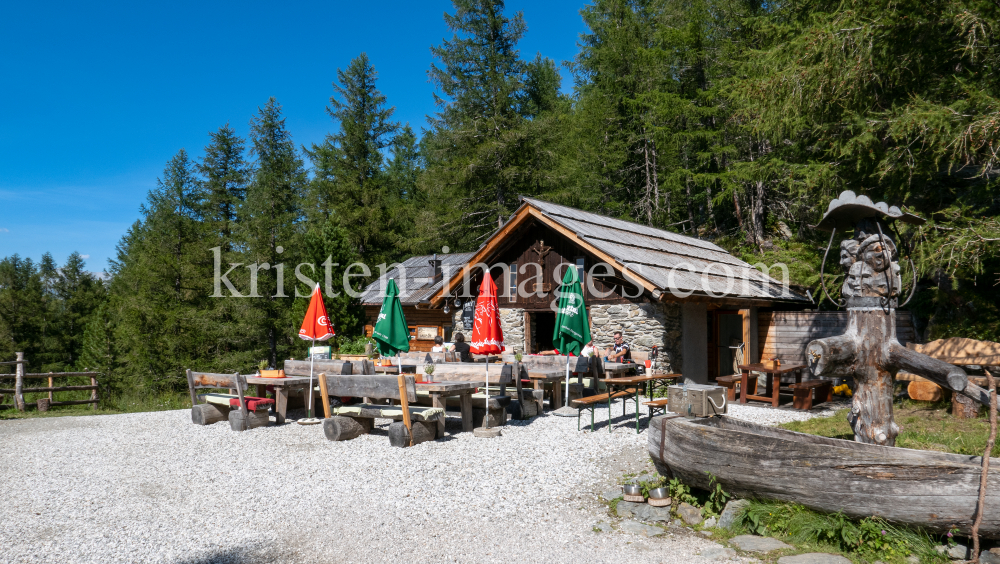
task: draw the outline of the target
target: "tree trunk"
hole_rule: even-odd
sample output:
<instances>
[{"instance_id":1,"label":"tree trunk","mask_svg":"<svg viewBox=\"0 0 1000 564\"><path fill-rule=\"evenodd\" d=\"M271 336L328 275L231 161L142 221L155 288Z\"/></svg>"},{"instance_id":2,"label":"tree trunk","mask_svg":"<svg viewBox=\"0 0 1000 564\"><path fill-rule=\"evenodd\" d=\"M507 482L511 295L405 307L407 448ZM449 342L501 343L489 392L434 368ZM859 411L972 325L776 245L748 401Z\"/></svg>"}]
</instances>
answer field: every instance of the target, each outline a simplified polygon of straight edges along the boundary
<instances>
[{"instance_id":1,"label":"tree trunk","mask_svg":"<svg viewBox=\"0 0 1000 564\"><path fill-rule=\"evenodd\" d=\"M888 342L896 342L895 319L895 309L890 309L888 314L881 310L869 311L859 308L849 310L848 335L854 335L857 345L854 365L856 386L851 412L848 418L858 442L888 446L894 446L899 429L893 420L893 397L895 369L888 366L884 344Z\"/></svg>"}]
</instances>

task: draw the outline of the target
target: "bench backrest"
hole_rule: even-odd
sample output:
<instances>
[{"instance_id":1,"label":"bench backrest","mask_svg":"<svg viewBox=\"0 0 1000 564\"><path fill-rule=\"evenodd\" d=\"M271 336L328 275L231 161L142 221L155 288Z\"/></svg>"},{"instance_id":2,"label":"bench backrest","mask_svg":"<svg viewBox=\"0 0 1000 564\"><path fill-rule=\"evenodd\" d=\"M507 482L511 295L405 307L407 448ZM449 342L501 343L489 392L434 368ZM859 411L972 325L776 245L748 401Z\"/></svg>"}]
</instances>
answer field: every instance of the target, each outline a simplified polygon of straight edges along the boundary
<instances>
[{"instance_id":1,"label":"bench backrest","mask_svg":"<svg viewBox=\"0 0 1000 564\"><path fill-rule=\"evenodd\" d=\"M326 373L328 375L353 374L353 363L350 361L336 360L316 360L312 362L312 374ZM310 360L286 360L284 363L284 369L286 376L310 376Z\"/></svg>"},{"instance_id":2,"label":"bench backrest","mask_svg":"<svg viewBox=\"0 0 1000 564\"><path fill-rule=\"evenodd\" d=\"M565 370L567 362L567 357L562 355L523 355L521 362L529 371L540 370L538 371ZM600 365L600 359L597 357L586 357L573 356L568 358L571 372L588 373L592 371L592 364ZM514 355L503 355L502 360L505 362L514 362L515 358Z\"/></svg>"},{"instance_id":3,"label":"bench backrest","mask_svg":"<svg viewBox=\"0 0 1000 564\"><path fill-rule=\"evenodd\" d=\"M325 378L326 388L326 394L332 396L403 400L398 381L398 375L339 375L321 374ZM406 401L410 403L416 402L415 376L404 374Z\"/></svg>"},{"instance_id":4,"label":"bench backrest","mask_svg":"<svg viewBox=\"0 0 1000 564\"><path fill-rule=\"evenodd\" d=\"M315 360L313 366L313 375L323 372L329 375L338 374L352 374L356 375L375 374L374 363L370 360ZM283 362L286 375L307 376L310 374L310 360L287 360Z\"/></svg>"},{"instance_id":5,"label":"bench backrest","mask_svg":"<svg viewBox=\"0 0 1000 564\"><path fill-rule=\"evenodd\" d=\"M428 378L432 381L478 381L485 380L487 367L486 363L445 363L434 365L434 372ZM491 384L508 384L512 382L512 365L489 364L489 378ZM422 366L417 366L417 372L423 372Z\"/></svg>"},{"instance_id":6,"label":"bench backrest","mask_svg":"<svg viewBox=\"0 0 1000 564\"><path fill-rule=\"evenodd\" d=\"M458 353L452 352L409 352L400 354L402 359L413 360L423 364L439 364L449 362L457 362L458 357Z\"/></svg>"},{"instance_id":7,"label":"bench backrest","mask_svg":"<svg viewBox=\"0 0 1000 564\"><path fill-rule=\"evenodd\" d=\"M196 389L217 388L236 389L240 401L240 405L245 407L244 396L244 392L248 387L245 377L238 373L226 374L195 372L189 369L186 372L193 406L198 404Z\"/></svg>"}]
</instances>

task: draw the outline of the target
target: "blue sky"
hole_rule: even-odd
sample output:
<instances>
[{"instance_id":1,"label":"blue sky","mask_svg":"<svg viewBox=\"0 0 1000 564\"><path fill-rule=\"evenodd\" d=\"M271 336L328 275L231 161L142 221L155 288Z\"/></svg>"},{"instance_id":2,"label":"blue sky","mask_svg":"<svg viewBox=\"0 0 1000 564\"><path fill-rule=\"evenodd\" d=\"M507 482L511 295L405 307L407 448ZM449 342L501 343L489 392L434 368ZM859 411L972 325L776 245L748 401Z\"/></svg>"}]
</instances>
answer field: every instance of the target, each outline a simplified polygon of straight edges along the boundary
<instances>
[{"instance_id":1,"label":"blue sky","mask_svg":"<svg viewBox=\"0 0 1000 564\"><path fill-rule=\"evenodd\" d=\"M433 60L428 49L450 35L442 18L451 1L411 2L157 2L5 2L0 8L0 185L0 257L16 253L36 259L49 250L60 263L74 250L86 256L89 270L104 270L126 228L139 218L139 208L167 162L181 147L199 157L210 133L228 122L244 137L251 117L270 95L279 99L297 145L320 142L335 126L325 112L337 70L365 50L380 74L380 86L400 121L410 123L418 132L435 108L426 72ZM508 10L523 10L528 30L519 47L525 60L539 52L560 62L576 55L578 35L586 30L579 13L586 0L541 2L507 2ZM572 84L564 70L564 91Z\"/></svg>"}]
</instances>

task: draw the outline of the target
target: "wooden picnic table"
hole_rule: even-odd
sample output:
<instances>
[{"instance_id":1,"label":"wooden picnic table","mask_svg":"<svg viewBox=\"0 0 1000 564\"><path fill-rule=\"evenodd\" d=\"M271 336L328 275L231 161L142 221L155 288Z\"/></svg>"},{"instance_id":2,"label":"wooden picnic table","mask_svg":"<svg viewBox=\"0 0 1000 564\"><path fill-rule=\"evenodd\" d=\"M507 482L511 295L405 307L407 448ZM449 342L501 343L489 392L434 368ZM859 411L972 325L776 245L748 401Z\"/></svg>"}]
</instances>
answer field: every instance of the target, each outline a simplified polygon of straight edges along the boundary
<instances>
[{"instance_id":1,"label":"wooden picnic table","mask_svg":"<svg viewBox=\"0 0 1000 564\"><path fill-rule=\"evenodd\" d=\"M479 384L475 382L446 381L444 382L416 382L417 391L426 391L430 394L432 406L446 409L445 399L450 396L459 396L463 432L473 432L474 425L472 417L472 403L471 396ZM443 436L445 428L444 416L438 422L438 436Z\"/></svg>"},{"instance_id":2,"label":"wooden picnic table","mask_svg":"<svg viewBox=\"0 0 1000 564\"><path fill-rule=\"evenodd\" d=\"M646 383L665 380L674 380L680 378L681 374L657 374L655 375L640 375L624 377L610 378L606 378L602 380L608 388L607 392L609 413L609 433L610 431L610 418L611 399L614 394L616 387L621 388L628 393L628 388L634 388L631 394L634 398L636 410L636 432L639 433L639 416L640 412L639 405L639 393ZM626 413L627 397L623 403L623 417Z\"/></svg>"},{"instance_id":3,"label":"wooden picnic table","mask_svg":"<svg viewBox=\"0 0 1000 564\"><path fill-rule=\"evenodd\" d=\"M552 395L550 399L550 409L558 409L562 407L563 403L563 381L565 377L565 372L555 371L528 371L528 377L532 381L534 389L539 390L544 390L546 384L551 383L552 387Z\"/></svg>"},{"instance_id":4,"label":"wooden picnic table","mask_svg":"<svg viewBox=\"0 0 1000 564\"><path fill-rule=\"evenodd\" d=\"M301 392L307 406L309 399L309 377L293 376L282 378L266 378L255 376L246 376L247 384L257 385L257 397L266 397L266 388L269 384L274 387L275 401L275 418L277 424L284 424L286 417L289 392ZM319 383L315 377L313 381Z\"/></svg>"},{"instance_id":5,"label":"wooden picnic table","mask_svg":"<svg viewBox=\"0 0 1000 564\"><path fill-rule=\"evenodd\" d=\"M777 367L772 364L757 363L746 365L737 365L742 374L741 381L741 388L740 403L745 404L749 400L770 402L773 407L778 407L781 384L780 375L794 372L796 384L801 383L802 371L807 366L803 365L781 365ZM767 376L765 395L752 395L748 393L748 376L750 372L758 372Z\"/></svg>"}]
</instances>

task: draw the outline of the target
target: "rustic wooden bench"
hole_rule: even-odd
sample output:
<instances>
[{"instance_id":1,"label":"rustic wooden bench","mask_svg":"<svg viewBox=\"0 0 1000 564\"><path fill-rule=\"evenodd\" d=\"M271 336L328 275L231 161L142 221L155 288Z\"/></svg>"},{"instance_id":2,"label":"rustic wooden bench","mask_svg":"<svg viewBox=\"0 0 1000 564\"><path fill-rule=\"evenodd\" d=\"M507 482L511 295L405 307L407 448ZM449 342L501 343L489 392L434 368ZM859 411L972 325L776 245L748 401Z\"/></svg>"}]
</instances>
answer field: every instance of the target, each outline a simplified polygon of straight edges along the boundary
<instances>
[{"instance_id":1,"label":"rustic wooden bench","mask_svg":"<svg viewBox=\"0 0 1000 564\"><path fill-rule=\"evenodd\" d=\"M589 409L591 416L591 430L594 431L594 415L597 404L602 403L608 403L616 399L632 396L636 393L636 389L627 389L616 392L612 394L608 393L600 394L574 400L573 407L578 407L578 430L580 430L580 415L584 409Z\"/></svg>"},{"instance_id":2,"label":"rustic wooden bench","mask_svg":"<svg viewBox=\"0 0 1000 564\"><path fill-rule=\"evenodd\" d=\"M442 408L413 406L416 400L415 378L411 375L329 375L319 374L321 397L325 399L331 396L399 400L400 405L386 405L366 403L332 407L324 400L324 410L327 417L323 422L324 434L329 440L338 441L347 440L371 432L376 418L390 419L394 421L389 428L390 445L398 447L411 446L437 438L439 420L445 416Z\"/></svg>"},{"instance_id":3,"label":"rustic wooden bench","mask_svg":"<svg viewBox=\"0 0 1000 564\"><path fill-rule=\"evenodd\" d=\"M669 398L663 398L645 402L642 404L647 406L649 410L649 418L652 419L655 415L657 411L663 412L661 414L666 414L669 402Z\"/></svg>"},{"instance_id":4,"label":"rustic wooden bench","mask_svg":"<svg viewBox=\"0 0 1000 564\"><path fill-rule=\"evenodd\" d=\"M736 387L741 385L742 375L735 375L719 376L716 380L717 385L727 388L727 401L736 401ZM757 376L751 373L748 377L748 389L756 390ZM741 389L740 394L745 393Z\"/></svg>"},{"instance_id":5,"label":"rustic wooden bench","mask_svg":"<svg viewBox=\"0 0 1000 564\"><path fill-rule=\"evenodd\" d=\"M797 409L807 410L812 408L814 402L819 403L832 401L832 382L828 380L811 380L790 385L793 392L793 407Z\"/></svg>"},{"instance_id":6,"label":"rustic wooden bench","mask_svg":"<svg viewBox=\"0 0 1000 564\"><path fill-rule=\"evenodd\" d=\"M228 374L205 373L188 370L186 371L192 403L192 423L199 425L208 425L219 421L228 420L232 429L238 431L269 425L268 410L275 404L274 400L265 398L245 396L244 392L248 387L245 377L238 373ZM215 393L197 394L198 389L228 389L237 393ZM206 403L199 403L202 399Z\"/></svg>"},{"instance_id":7,"label":"rustic wooden bench","mask_svg":"<svg viewBox=\"0 0 1000 564\"><path fill-rule=\"evenodd\" d=\"M520 390L520 382L514 382L512 365L498 364L491 364L489 368L489 383L491 387L496 386L500 388L500 395L490 395L488 416L489 420L488 425L492 427L505 425L508 417L507 407L511 404L512 398L507 395L506 387L513 383ZM432 381L446 382L451 381L474 382L484 388L486 383L486 363L444 363L434 365L434 373L425 377ZM486 405L488 401L484 390L471 395L471 406L475 428L482 426L487 416ZM463 398L449 397L445 401L445 405L452 407L459 405ZM416 368L422 372L422 366Z\"/></svg>"}]
</instances>

